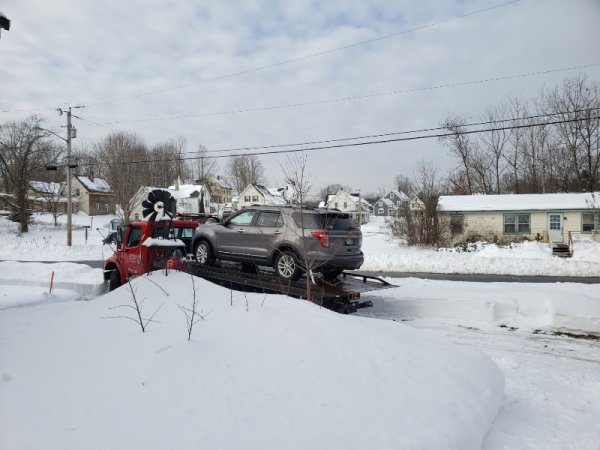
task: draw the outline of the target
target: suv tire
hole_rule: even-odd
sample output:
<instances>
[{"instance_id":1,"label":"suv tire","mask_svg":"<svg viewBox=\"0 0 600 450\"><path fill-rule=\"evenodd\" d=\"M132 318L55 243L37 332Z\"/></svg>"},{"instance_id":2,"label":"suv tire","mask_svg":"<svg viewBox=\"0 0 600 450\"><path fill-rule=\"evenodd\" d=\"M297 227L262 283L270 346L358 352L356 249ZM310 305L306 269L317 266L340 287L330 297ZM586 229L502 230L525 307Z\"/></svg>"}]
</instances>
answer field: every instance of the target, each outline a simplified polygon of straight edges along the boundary
<instances>
[{"instance_id":1,"label":"suv tire","mask_svg":"<svg viewBox=\"0 0 600 450\"><path fill-rule=\"evenodd\" d=\"M210 245L207 241L201 240L197 245L194 254L197 264L202 265L208 265L212 264L214 260L214 256Z\"/></svg>"},{"instance_id":2,"label":"suv tire","mask_svg":"<svg viewBox=\"0 0 600 450\"><path fill-rule=\"evenodd\" d=\"M284 251L279 253L275 259L274 264L274 268L277 275L282 278L288 280L294 281L300 278L302 272L298 264L296 256L290 251Z\"/></svg>"}]
</instances>

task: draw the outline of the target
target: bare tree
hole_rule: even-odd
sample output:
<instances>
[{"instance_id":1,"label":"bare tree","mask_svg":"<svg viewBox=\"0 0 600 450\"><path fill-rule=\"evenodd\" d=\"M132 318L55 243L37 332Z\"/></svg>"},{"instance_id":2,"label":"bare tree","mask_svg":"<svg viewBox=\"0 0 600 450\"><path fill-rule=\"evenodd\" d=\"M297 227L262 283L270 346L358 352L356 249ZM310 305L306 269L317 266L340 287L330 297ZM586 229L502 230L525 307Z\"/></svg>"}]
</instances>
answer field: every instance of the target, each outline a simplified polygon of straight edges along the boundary
<instances>
[{"instance_id":1,"label":"bare tree","mask_svg":"<svg viewBox=\"0 0 600 450\"><path fill-rule=\"evenodd\" d=\"M329 195L333 195L340 191L344 189L344 187L340 184L335 183L333 184L329 184L321 188L319 192L319 197L322 201L326 203L328 200Z\"/></svg>"},{"instance_id":2,"label":"bare tree","mask_svg":"<svg viewBox=\"0 0 600 450\"><path fill-rule=\"evenodd\" d=\"M467 123L466 119L461 117L448 118L443 125L453 135L441 138L442 143L444 143L451 153L458 157L461 163L464 172L467 190L468 194L474 194L473 169L472 165L474 149L468 135L463 134L464 124Z\"/></svg>"},{"instance_id":3,"label":"bare tree","mask_svg":"<svg viewBox=\"0 0 600 450\"><path fill-rule=\"evenodd\" d=\"M482 134L482 150L487 156L488 163L492 173L491 180L493 180L493 191L497 194L501 194L501 182L502 176L505 170L504 160L505 149L508 143L510 135L510 130L498 129L504 127L492 127L493 131ZM493 123L506 116L507 107L489 108L485 115L485 120L491 123Z\"/></svg>"},{"instance_id":4,"label":"bare tree","mask_svg":"<svg viewBox=\"0 0 600 450\"><path fill-rule=\"evenodd\" d=\"M188 177L189 171L184 163L186 143L184 138L170 139L164 142L154 145L150 151L150 156L153 161L151 170L147 184L159 187L167 187L173 183L179 178L184 179Z\"/></svg>"},{"instance_id":5,"label":"bare tree","mask_svg":"<svg viewBox=\"0 0 600 450\"><path fill-rule=\"evenodd\" d=\"M20 122L10 122L0 125L0 171L7 191L14 193L19 214L20 232L28 232L27 212L28 208L28 195L29 183L32 179L35 172L42 170L46 165L56 154L56 148L48 138L49 134L46 130L42 129L43 119L37 116L32 116Z\"/></svg>"},{"instance_id":6,"label":"bare tree","mask_svg":"<svg viewBox=\"0 0 600 450\"><path fill-rule=\"evenodd\" d=\"M229 161L228 167L229 177L235 189L238 193L242 192L249 184L263 184L264 180L264 167L256 155L243 155L232 157Z\"/></svg>"},{"instance_id":7,"label":"bare tree","mask_svg":"<svg viewBox=\"0 0 600 450\"><path fill-rule=\"evenodd\" d=\"M397 190L404 193L408 196L412 196L416 194L416 191L413 180L406 176L399 173L394 179L394 185Z\"/></svg>"},{"instance_id":8,"label":"bare tree","mask_svg":"<svg viewBox=\"0 0 600 450\"><path fill-rule=\"evenodd\" d=\"M140 187L148 185L148 177L153 169L149 163L148 150L143 140L137 134L126 132L114 132L105 137L97 146L99 157L106 168L106 178L116 199L116 201L121 207L120 213L125 224L129 222L133 209L137 206L135 196Z\"/></svg>"},{"instance_id":9,"label":"bare tree","mask_svg":"<svg viewBox=\"0 0 600 450\"><path fill-rule=\"evenodd\" d=\"M195 157L194 172L194 179L199 181L203 184L205 184L206 180L216 177L218 169L218 164L214 158L209 157L207 147L201 144L200 144L196 153Z\"/></svg>"}]
</instances>

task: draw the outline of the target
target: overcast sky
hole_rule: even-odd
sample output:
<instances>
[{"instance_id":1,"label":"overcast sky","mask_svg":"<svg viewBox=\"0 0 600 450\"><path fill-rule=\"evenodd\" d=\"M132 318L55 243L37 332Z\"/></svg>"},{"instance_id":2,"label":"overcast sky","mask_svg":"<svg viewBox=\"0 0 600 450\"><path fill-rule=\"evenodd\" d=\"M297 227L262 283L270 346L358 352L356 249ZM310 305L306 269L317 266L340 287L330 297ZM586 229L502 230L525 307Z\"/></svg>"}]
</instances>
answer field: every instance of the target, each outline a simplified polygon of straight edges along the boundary
<instances>
[{"instance_id":1,"label":"overcast sky","mask_svg":"<svg viewBox=\"0 0 600 450\"><path fill-rule=\"evenodd\" d=\"M86 105L74 113L86 120L73 120L79 134L73 145L92 144L114 130L136 131L149 145L180 136L187 138L187 151L195 151L200 143L212 150L292 144L436 127L448 116L461 115L478 121L487 108L510 96L532 99L543 86L555 86L565 78L583 73L600 82L600 0L522 0L503 4L503 0L421 0L417 1L363 0L216 1L130 0L0 0L0 9L11 21L11 31L2 30L0 45L0 122L24 118L33 112L47 116L47 126L64 134L65 118L57 115L55 108ZM308 168L316 188L335 182L366 192L391 188L396 174L411 176L418 160L434 160L443 172L456 164L435 139L308 151ZM270 186L281 184L286 155L261 156ZM467 84L502 77L509 79ZM218 159L223 172L227 160ZM559 71L570 67L595 66Z\"/></svg>"}]
</instances>

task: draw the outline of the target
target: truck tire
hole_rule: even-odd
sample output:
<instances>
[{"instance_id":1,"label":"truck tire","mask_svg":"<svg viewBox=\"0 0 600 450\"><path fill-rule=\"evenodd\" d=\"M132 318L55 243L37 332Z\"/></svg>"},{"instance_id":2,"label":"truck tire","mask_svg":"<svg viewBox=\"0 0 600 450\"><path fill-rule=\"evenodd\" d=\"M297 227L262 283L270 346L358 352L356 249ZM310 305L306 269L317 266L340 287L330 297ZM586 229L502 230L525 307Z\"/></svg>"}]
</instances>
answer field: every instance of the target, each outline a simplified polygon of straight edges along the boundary
<instances>
[{"instance_id":1,"label":"truck tire","mask_svg":"<svg viewBox=\"0 0 600 450\"><path fill-rule=\"evenodd\" d=\"M206 240L202 240L198 242L194 254L197 264L202 265L211 265L214 261L214 256L210 245Z\"/></svg>"},{"instance_id":2,"label":"truck tire","mask_svg":"<svg viewBox=\"0 0 600 450\"><path fill-rule=\"evenodd\" d=\"M116 289L121 286L121 282L118 270L113 270L110 275L109 282L109 291L112 291Z\"/></svg>"},{"instance_id":3,"label":"truck tire","mask_svg":"<svg viewBox=\"0 0 600 450\"><path fill-rule=\"evenodd\" d=\"M275 259L274 264L274 269L278 276L286 280L294 281L300 278L302 272L299 266L296 258L294 254L290 251L284 251L279 253Z\"/></svg>"}]
</instances>

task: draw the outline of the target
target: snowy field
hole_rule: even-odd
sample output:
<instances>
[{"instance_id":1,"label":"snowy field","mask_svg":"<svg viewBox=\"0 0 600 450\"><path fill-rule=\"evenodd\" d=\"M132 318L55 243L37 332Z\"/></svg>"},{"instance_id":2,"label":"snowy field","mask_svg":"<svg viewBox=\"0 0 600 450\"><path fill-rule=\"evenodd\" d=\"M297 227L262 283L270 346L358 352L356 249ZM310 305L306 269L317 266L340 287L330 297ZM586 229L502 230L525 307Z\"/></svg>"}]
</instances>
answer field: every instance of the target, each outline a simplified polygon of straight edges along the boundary
<instances>
[{"instance_id":1,"label":"snowy field","mask_svg":"<svg viewBox=\"0 0 600 450\"><path fill-rule=\"evenodd\" d=\"M390 279L397 287L362 295L375 305L351 316L338 315L308 302L280 296L237 293L194 278L203 319L195 325L191 341L187 341L186 318L180 307L188 307L193 299L192 276L174 272L139 278L132 284L148 318L160 307L144 334L133 320L132 293L127 286L103 295L102 271L69 261L100 259L109 253L95 229L85 244L81 230L75 230L73 249L65 251L66 232L37 222L31 233L19 238L12 224L0 219L1 256L26 254L28 260L57 260L56 264L0 262L0 449L94 449L119 448L151 450L168 448L255 449L367 449L429 448L442 449L598 449L600 440L600 340L600 290L598 286L575 283L532 284L451 282L414 279ZM465 274L475 267L544 267L544 275L565 274L555 264L587 266L587 275L599 276L600 254L596 243L578 241L573 262L552 257L540 243L507 250L495 248L472 254L407 249L392 242L379 222L363 226L365 254L369 270L403 270L413 252L423 260L444 258ZM106 226L111 217L95 218L93 228ZM432 270L439 261L420 262L424 271ZM74 222L89 225L90 218L80 214ZM48 291L54 271L54 291Z\"/></svg>"}]
</instances>

